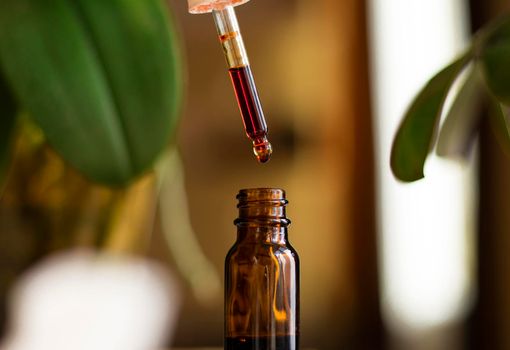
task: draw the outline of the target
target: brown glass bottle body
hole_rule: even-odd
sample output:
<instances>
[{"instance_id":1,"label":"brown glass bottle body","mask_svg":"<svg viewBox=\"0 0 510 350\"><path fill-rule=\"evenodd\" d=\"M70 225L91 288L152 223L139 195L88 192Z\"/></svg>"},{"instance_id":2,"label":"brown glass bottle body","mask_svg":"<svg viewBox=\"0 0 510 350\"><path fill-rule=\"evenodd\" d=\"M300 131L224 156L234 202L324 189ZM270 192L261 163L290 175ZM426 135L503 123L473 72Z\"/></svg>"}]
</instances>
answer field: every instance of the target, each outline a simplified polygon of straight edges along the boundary
<instances>
[{"instance_id":1,"label":"brown glass bottle body","mask_svg":"<svg viewBox=\"0 0 510 350\"><path fill-rule=\"evenodd\" d=\"M285 216L285 202L283 190L273 189L256 189L242 197L243 191L238 195L240 215L236 222L238 229L237 240L227 255L225 265L225 350L297 350L299 346L299 258L297 253L288 241L287 227L290 222Z\"/></svg>"}]
</instances>

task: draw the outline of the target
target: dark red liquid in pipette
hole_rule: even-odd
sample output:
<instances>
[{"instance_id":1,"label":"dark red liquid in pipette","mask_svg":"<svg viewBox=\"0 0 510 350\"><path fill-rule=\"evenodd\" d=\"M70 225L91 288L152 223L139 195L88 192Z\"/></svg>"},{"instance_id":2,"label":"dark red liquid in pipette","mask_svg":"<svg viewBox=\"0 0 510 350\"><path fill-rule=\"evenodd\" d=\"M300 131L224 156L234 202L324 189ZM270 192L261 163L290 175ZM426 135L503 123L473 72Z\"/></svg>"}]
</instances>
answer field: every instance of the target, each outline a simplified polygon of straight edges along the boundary
<instances>
[{"instance_id":1,"label":"dark red liquid in pipette","mask_svg":"<svg viewBox=\"0 0 510 350\"><path fill-rule=\"evenodd\" d=\"M242 67L232 68L229 71L235 91L237 99L242 116L247 135L251 138L267 133L267 127L261 105L258 96L251 71L249 66Z\"/></svg>"},{"instance_id":2,"label":"dark red liquid in pipette","mask_svg":"<svg viewBox=\"0 0 510 350\"><path fill-rule=\"evenodd\" d=\"M263 163L268 161L271 155L272 151L271 145L267 139L267 127L251 70L249 66L243 66L229 69L230 76L233 84L237 100L241 113L244 125L247 135L253 142L253 149L259 161Z\"/></svg>"}]
</instances>

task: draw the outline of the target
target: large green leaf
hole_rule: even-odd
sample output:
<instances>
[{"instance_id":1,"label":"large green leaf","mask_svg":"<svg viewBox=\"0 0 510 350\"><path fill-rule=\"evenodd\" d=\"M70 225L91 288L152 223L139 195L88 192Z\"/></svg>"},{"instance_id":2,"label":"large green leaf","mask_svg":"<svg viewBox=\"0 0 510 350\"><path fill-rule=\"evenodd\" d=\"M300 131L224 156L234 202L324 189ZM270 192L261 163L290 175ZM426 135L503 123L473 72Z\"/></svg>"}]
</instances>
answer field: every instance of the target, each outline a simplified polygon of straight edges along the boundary
<instances>
[{"instance_id":1,"label":"large green leaf","mask_svg":"<svg viewBox=\"0 0 510 350\"><path fill-rule=\"evenodd\" d=\"M177 46L172 25L160 0L1 0L0 5L0 60L21 104L26 108L43 130L50 144L70 163L92 180L111 185L123 185L153 165L155 159L169 141L175 127L181 93L181 69Z\"/></svg>"},{"instance_id":2,"label":"large green leaf","mask_svg":"<svg viewBox=\"0 0 510 350\"><path fill-rule=\"evenodd\" d=\"M484 35L482 40L480 52L480 61L488 87L498 100L506 105L510 105L510 18L507 18L499 22Z\"/></svg>"},{"instance_id":3,"label":"large green leaf","mask_svg":"<svg viewBox=\"0 0 510 350\"><path fill-rule=\"evenodd\" d=\"M421 91L412 103L403 120L395 137L392 148L391 159L391 167L395 176L402 181L414 181L423 178L423 167L428 154L433 144L433 140L435 133L446 97L451 86L463 68L469 62L470 56L469 52L445 68L432 78Z\"/></svg>"},{"instance_id":4,"label":"large green leaf","mask_svg":"<svg viewBox=\"0 0 510 350\"><path fill-rule=\"evenodd\" d=\"M0 195L3 187L3 182L9 158L12 138L12 130L13 132L16 116L16 104L12 95L0 72Z\"/></svg>"}]
</instances>

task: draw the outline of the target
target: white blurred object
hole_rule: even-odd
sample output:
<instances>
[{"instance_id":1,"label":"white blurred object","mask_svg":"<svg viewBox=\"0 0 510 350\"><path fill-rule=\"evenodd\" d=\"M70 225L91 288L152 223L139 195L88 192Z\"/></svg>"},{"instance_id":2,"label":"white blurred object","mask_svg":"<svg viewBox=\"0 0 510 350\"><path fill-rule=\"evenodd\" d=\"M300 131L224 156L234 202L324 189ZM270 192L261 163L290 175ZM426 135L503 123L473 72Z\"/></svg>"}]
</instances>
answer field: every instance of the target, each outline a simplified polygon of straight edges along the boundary
<instances>
[{"instance_id":1,"label":"white blurred object","mask_svg":"<svg viewBox=\"0 0 510 350\"><path fill-rule=\"evenodd\" d=\"M135 350L159 349L168 341L175 326L180 300L177 284L171 274L160 266L141 258L86 251L74 251L53 256L43 261L23 276L12 291L10 309L10 325L6 339L0 349L5 350Z\"/></svg>"},{"instance_id":2,"label":"white blurred object","mask_svg":"<svg viewBox=\"0 0 510 350\"><path fill-rule=\"evenodd\" d=\"M380 246L383 304L383 314L392 336L409 342L401 348L410 349L457 349L463 338L450 329L462 322L469 308L473 292L473 257L470 250L473 245L476 222L475 207L475 176L473 167L447 161L431 153L425 167L426 178L411 184L403 184L396 181L390 171L389 162L392 141L401 119L412 99L427 80L466 48L469 30L466 3L461 0L370 0L369 5L369 17L371 40L375 115L379 202Z\"/></svg>"}]
</instances>

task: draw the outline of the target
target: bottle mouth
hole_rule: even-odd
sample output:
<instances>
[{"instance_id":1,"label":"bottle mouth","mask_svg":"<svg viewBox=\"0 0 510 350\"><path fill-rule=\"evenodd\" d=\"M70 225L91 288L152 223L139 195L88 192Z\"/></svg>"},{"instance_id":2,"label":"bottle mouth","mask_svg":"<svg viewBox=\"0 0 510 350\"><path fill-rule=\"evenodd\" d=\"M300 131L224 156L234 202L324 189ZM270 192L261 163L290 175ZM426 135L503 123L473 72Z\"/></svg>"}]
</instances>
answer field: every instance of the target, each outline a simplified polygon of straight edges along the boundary
<instances>
[{"instance_id":1,"label":"bottle mouth","mask_svg":"<svg viewBox=\"0 0 510 350\"><path fill-rule=\"evenodd\" d=\"M239 210L239 216L233 223L237 225L253 225L288 226L290 221L286 216L285 206L288 204L284 190L277 188L255 188L253 189L242 189L236 197L239 202L237 206Z\"/></svg>"},{"instance_id":2,"label":"bottle mouth","mask_svg":"<svg viewBox=\"0 0 510 350\"><path fill-rule=\"evenodd\" d=\"M253 188L251 189L241 189L236 197L239 201L238 208L246 203L255 202L285 201L285 204L287 204L286 195L284 189L274 188Z\"/></svg>"}]
</instances>

